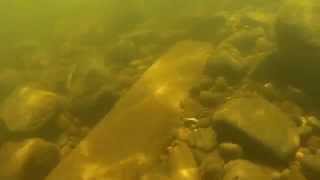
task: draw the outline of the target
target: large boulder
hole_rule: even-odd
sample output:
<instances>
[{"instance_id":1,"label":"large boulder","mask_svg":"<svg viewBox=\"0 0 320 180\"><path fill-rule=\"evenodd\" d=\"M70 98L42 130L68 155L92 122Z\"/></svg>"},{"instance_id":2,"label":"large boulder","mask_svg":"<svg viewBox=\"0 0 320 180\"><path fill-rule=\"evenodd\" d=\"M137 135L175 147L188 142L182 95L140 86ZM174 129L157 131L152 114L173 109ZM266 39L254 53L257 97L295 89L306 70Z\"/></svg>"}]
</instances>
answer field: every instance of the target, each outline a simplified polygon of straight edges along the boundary
<instances>
[{"instance_id":1,"label":"large boulder","mask_svg":"<svg viewBox=\"0 0 320 180\"><path fill-rule=\"evenodd\" d=\"M293 121L284 113L278 108L263 98L256 96L248 97L241 97L232 99L220 107L213 115L213 122L220 139L239 143L246 151L250 151L250 155L256 155L259 157L266 157L266 160L274 159L283 160L287 160L294 152L300 143L298 131ZM265 155L265 153L269 153L267 157Z\"/></svg>"},{"instance_id":2,"label":"large boulder","mask_svg":"<svg viewBox=\"0 0 320 180\"><path fill-rule=\"evenodd\" d=\"M275 24L276 42L277 40L279 50L284 53L289 54L299 55L300 54L304 55L308 55L308 53L317 54L319 55L319 52L314 51L319 48L320 38L320 32L319 25L317 25L317 21L319 20L320 16L319 12L319 8L314 0L306 0L304 1L294 0L292 1L287 1L283 7L280 11Z\"/></svg>"},{"instance_id":3,"label":"large boulder","mask_svg":"<svg viewBox=\"0 0 320 180\"><path fill-rule=\"evenodd\" d=\"M283 6L275 23L275 33L277 46L277 50L272 53L258 64L252 74L253 78L265 81L272 81L293 86L301 89L308 94L316 98L311 100L319 104L320 97L319 93L320 87L317 82L317 78L320 74L320 28L318 24L318 21L320 17L319 11L319 7L316 7L317 3L310 0L306 1L290 1Z\"/></svg>"},{"instance_id":4,"label":"large boulder","mask_svg":"<svg viewBox=\"0 0 320 180\"><path fill-rule=\"evenodd\" d=\"M1 162L0 167L0 179L11 180L42 180L58 163L60 159L60 154L59 150L55 145L45 141L41 139L36 138L34 139L30 139L20 142L10 142L6 143L1 147L0 152L0 158Z\"/></svg>"},{"instance_id":5,"label":"large boulder","mask_svg":"<svg viewBox=\"0 0 320 180\"><path fill-rule=\"evenodd\" d=\"M0 119L2 119L4 123L10 131L20 133L26 133L33 132L41 128L58 113L61 107L61 98L55 93L44 90L33 88L34 87L24 86L26 87L19 88L15 91L6 99L2 105L0 112Z\"/></svg>"},{"instance_id":6,"label":"large boulder","mask_svg":"<svg viewBox=\"0 0 320 180\"><path fill-rule=\"evenodd\" d=\"M217 51L217 53L208 58L207 64L205 69L205 73L210 77L214 79L220 76L224 76L227 80L232 81L238 81L245 73L245 68L243 63L239 60L238 51L234 48L222 48Z\"/></svg>"},{"instance_id":7,"label":"large boulder","mask_svg":"<svg viewBox=\"0 0 320 180\"><path fill-rule=\"evenodd\" d=\"M272 43L269 43L267 35L263 28L259 27L260 28L253 28L249 30L245 29L234 33L220 43L216 50L213 54L208 60L205 72L209 77L214 78L221 76L225 77L225 79L231 82L239 82L248 72L253 65L271 51L273 46Z\"/></svg>"}]
</instances>

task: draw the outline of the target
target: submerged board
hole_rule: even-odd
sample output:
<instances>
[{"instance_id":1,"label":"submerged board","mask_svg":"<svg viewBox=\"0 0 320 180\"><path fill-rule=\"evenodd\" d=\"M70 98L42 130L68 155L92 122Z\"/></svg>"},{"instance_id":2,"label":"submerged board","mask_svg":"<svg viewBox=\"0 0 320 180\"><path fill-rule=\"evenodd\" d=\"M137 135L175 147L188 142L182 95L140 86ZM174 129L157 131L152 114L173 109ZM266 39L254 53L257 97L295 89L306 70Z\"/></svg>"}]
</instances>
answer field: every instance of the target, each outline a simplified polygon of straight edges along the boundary
<instances>
[{"instance_id":1,"label":"submerged board","mask_svg":"<svg viewBox=\"0 0 320 180\"><path fill-rule=\"evenodd\" d=\"M173 130L179 125L181 111L180 106L181 100L185 97L192 86L198 83L207 58L211 50L211 45L204 43L189 41L178 43L156 61L156 63L150 67L136 84L125 94L108 114L89 134L68 157L63 160L51 173L46 180L67 180L134 179L137 174L141 174L147 168L154 165L168 143Z\"/></svg>"}]
</instances>

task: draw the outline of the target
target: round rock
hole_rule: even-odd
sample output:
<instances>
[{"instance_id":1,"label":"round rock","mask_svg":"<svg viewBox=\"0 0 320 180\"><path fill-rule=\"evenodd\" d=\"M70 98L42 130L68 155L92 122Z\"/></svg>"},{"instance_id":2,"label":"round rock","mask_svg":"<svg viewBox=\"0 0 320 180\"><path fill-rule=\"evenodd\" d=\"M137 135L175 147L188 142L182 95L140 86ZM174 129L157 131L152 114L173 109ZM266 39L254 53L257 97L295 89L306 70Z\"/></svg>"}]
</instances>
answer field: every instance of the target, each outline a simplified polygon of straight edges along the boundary
<instances>
[{"instance_id":1,"label":"round rock","mask_svg":"<svg viewBox=\"0 0 320 180\"><path fill-rule=\"evenodd\" d=\"M0 113L0 117L4 122L8 129L13 132L32 132L37 130L42 127L57 114L60 108L61 98L55 93L26 86L13 92L5 101L2 106Z\"/></svg>"},{"instance_id":2,"label":"round rock","mask_svg":"<svg viewBox=\"0 0 320 180\"><path fill-rule=\"evenodd\" d=\"M0 177L7 177L7 179L22 180L32 179L33 180L42 180L58 163L60 159L60 154L59 149L55 145L38 138L33 139L29 139L22 142L9 142L3 145L0 151L0 159L2 163L0 165Z\"/></svg>"}]
</instances>

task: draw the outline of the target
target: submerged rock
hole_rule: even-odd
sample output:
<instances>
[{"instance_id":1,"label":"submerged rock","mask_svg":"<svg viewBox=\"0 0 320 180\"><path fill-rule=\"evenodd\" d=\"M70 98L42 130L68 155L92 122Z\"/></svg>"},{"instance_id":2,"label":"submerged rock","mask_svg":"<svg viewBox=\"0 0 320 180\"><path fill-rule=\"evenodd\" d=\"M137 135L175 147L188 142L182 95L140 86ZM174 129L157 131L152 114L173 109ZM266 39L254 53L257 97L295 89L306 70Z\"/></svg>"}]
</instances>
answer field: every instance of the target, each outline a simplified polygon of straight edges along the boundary
<instances>
[{"instance_id":1,"label":"submerged rock","mask_svg":"<svg viewBox=\"0 0 320 180\"><path fill-rule=\"evenodd\" d=\"M216 135L214 131L210 128L201 128L192 132L189 136L188 141L191 146L205 151L209 151L213 149L217 144Z\"/></svg>"},{"instance_id":2,"label":"submerged rock","mask_svg":"<svg viewBox=\"0 0 320 180\"><path fill-rule=\"evenodd\" d=\"M264 168L249 161L243 160L236 160L228 163L225 167L226 173L223 179L224 180L272 180L272 176L271 173L267 172Z\"/></svg>"},{"instance_id":3,"label":"submerged rock","mask_svg":"<svg viewBox=\"0 0 320 180\"><path fill-rule=\"evenodd\" d=\"M200 180L199 170L197 166L196 162L191 150L188 146L188 145L182 142L178 142L175 146L170 149L169 154L169 161L171 174L171 178L175 180Z\"/></svg>"},{"instance_id":4,"label":"submerged rock","mask_svg":"<svg viewBox=\"0 0 320 180\"><path fill-rule=\"evenodd\" d=\"M219 152L224 159L228 160L232 160L241 158L243 155L243 150L241 146L237 144L231 143L221 143L218 148Z\"/></svg>"},{"instance_id":5,"label":"submerged rock","mask_svg":"<svg viewBox=\"0 0 320 180\"><path fill-rule=\"evenodd\" d=\"M263 98L254 96L250 97L245 97L235 98L224 104L213 116L213 122L216 126L217 133L221 136L220 138L239 143L246 150L250 151L251 154L270 159L273 157L280 160L287 160L294 152L300 144L298 129L290 118L278 108ZM267 157L264 156L267 151L271 155Z\"/></svg>"},{"instance_id":6,"label":"submerged rock","mask_svg":"<svg viewBox=\"0 0 320 180\"><path fill-rule=\"evenodd\" d=\"M61 107L61 98L55 93L26 86L18 89L7 98L3 104L0 114L0 118L2 119L9 130L13 132L32 132L40 129L51 119L57 114Z\"/></svg>"},{"instance_id":7,"label":"submerged rock","mask_svg":"<svg viewBox=\"0 0 320 180\"><path fill-rule=\"evenodd\" d=\"M305 175L309 178L313 180L314 179L318 179L320 176L320 154L315 154L307 153L306 155L305 153L301 161L302 169Z\"/></svg>"},{"instance_id":8,"label":"submerged rock","mask_svg":"<svg viewBox=\"0 0 320 180\"><path fill-rule=\"evenodd\" d=\"M110 61L113 63L115 63L121 66L125 66L129 64L129 63L137 57L137 48L134 42L133 42L129 40L120 40L119 42L115 44L115 45L106 56L106 63L110 63Z\"/></svg>"},{"instance_id":9,"label":"submerged rock","mask_svg":"<svg viewBox=\"0 0 320 180\"><path fill-rule=\"evenodd\" d=\"M306 55L310 53L314 55L314 53L319 54L319 52L313 51L320 47L319 26L316 24L318 20L319 16L317 7L316 2L311 2L314 0L307 0L303 1L295 0L287 1L282 7L275 23L276 40L278 44L279 50L284 53L287 53L295 55L301 54L302 55Z\"/></svg>"},{"instance_id":10,"label":"submerged rock","mask_svg":"<svg viewBox=\"0 0 320 180\"><path fill-rule=\"evenodd\" d=\"M217 54L214 55L208 59L207 65L205 71L205 73L211 77L215 78L223 76L224 77L228 80L230 81L234 81L238 80L245 74L244 69L245 68L241 61L239 61L237 53L238 53L237 50L231 49L226 49L222 48L217 51Z\"/></svg>"},{"instance_id":11,"label":"submerged rock","mask_svg":"<svg viewBox=\"0 0 320 180\"><path fill-rule=\"evenodd\" d=\"M90 125L93 125L97 123L97 121L101 119L113 106L118 99L120 95L119 94L115 88L107 86L103 86L95 91L89 93L85 93L81 96L74 97L70 105L70 111L74 114L81 118L87 120L83 123Z\"/></svg>"},{"instance_id":12,"label":"submerged rock","mask_svg":"<svg viewBox=\"0 0 320 180\"><path fill-rule=\"evenodd\" d=\"M310 116L306 118L307 122L307 124L313 128L318 131L320 130L320 121L317 117L313 116Z\"/></svg>"},{"instance_id":13,"label":"submerged rock","mask_svg":"<svg viewBox=\"0 0 320 180\"><path fill-rule=\"evenodd\" d=\"M233 47L240 53L241 57L246 57L252 55L254 55L257 51L257 47L260 39L265 37L266 36L263 28L253 28L249 30L243 30L235 33L231 36L225 40L224 44L221 45L224 46L231 46ZM269 49L264 49L267 50Z\"/></svg>"},{"instance_id":14,"label":"submerged rock","mask_svg":"<svg viewBox=\"0 0 320 180\"><path fill-rule=\"evenodd\" d=\"M311 136L306 142L306 146L311 152L316 153L319 149L320 151L320 137L318 136Z\"/></svg>"},{"instance_id":15,"label":"submerged rock","mask_svg":"<svg viewBox=\"0 0 320 180\"><path fill-rule=\"evenodd\" d=\"M58 163L60 159L60 154L58 148L54 145L41 139L29 139L22 142L10 142L3 145L0 150L0 158L1 162L0 167L0 175L1 179L12 180L42 180Z\"/></svg>"},{"instance_id":16,"label":"submerged rock","mask_svg":"<svg viewBox=\"0 0 320 180\"><path fill-rule=\"evenodd\" d=\"M308 95L314 97L310 100L313 103L319 104L320 97L319 94L320 87L317 82L317 78L320 74L320 29L318 25L319 11L316 2L311 3L312 0L301 1L293 0L285 4L281 10L276 21L275 26L276 41L278 49L271 54L259 63L252 74L253 78L265 81L270 81L270 80L284 84L291 85L300 89Z\"/></svg>"},{"instance_id":17,"label":"submerged rock","mask_svg":"<svg viewBox=\"0 0 320 180\"><path fill-rule=\"evenodd\" d=\"M204 106L208 107L218 105L224 102L226 97L227 96L223 93L219 92L214 92L207 90L203 91L201 91L198 98L199 98L199 102Z\"/></svg>"},{"instance_id":18,"label":"submerged rock","mask_svg":"<svg viewBox=\"0 0 320 180\"><path fill-rule=\"evenodd\" d=\"M213 153L209 153L203 161L200 166L200 172L202 180L221 180L224 174L224 161L223 159L218 152L211 152Z\"/></svg>"}]
</instances>

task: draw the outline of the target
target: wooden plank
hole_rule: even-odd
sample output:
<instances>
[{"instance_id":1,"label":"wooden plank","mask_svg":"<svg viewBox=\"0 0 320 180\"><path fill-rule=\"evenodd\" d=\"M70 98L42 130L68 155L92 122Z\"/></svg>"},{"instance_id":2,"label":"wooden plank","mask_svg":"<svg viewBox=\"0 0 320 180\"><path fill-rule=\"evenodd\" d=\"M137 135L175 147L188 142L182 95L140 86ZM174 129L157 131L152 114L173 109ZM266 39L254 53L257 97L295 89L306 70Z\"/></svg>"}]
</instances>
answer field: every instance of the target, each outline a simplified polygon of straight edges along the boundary
<instances>
[{"instance_id":1,"label":"wooden plank","mask_svg":"<svg viewBox=\"0 0 320 180\"><path fill-rule=\"evenodd\" d=\"M134 176L143 172L146 167L153 165L164 151L164 149L169 142L172 131L179 125L181 111L180 106L180 101L185 97L192 86L197 83L200 77L207 58L211 48L210 44L190 41L186 41L179 43L172 48L147 70L140 80L122 97L112 110L92 131L80 144L47 178L47 180L72 180L115 179L135 179Z\"/></svg>"}]
</instances>

